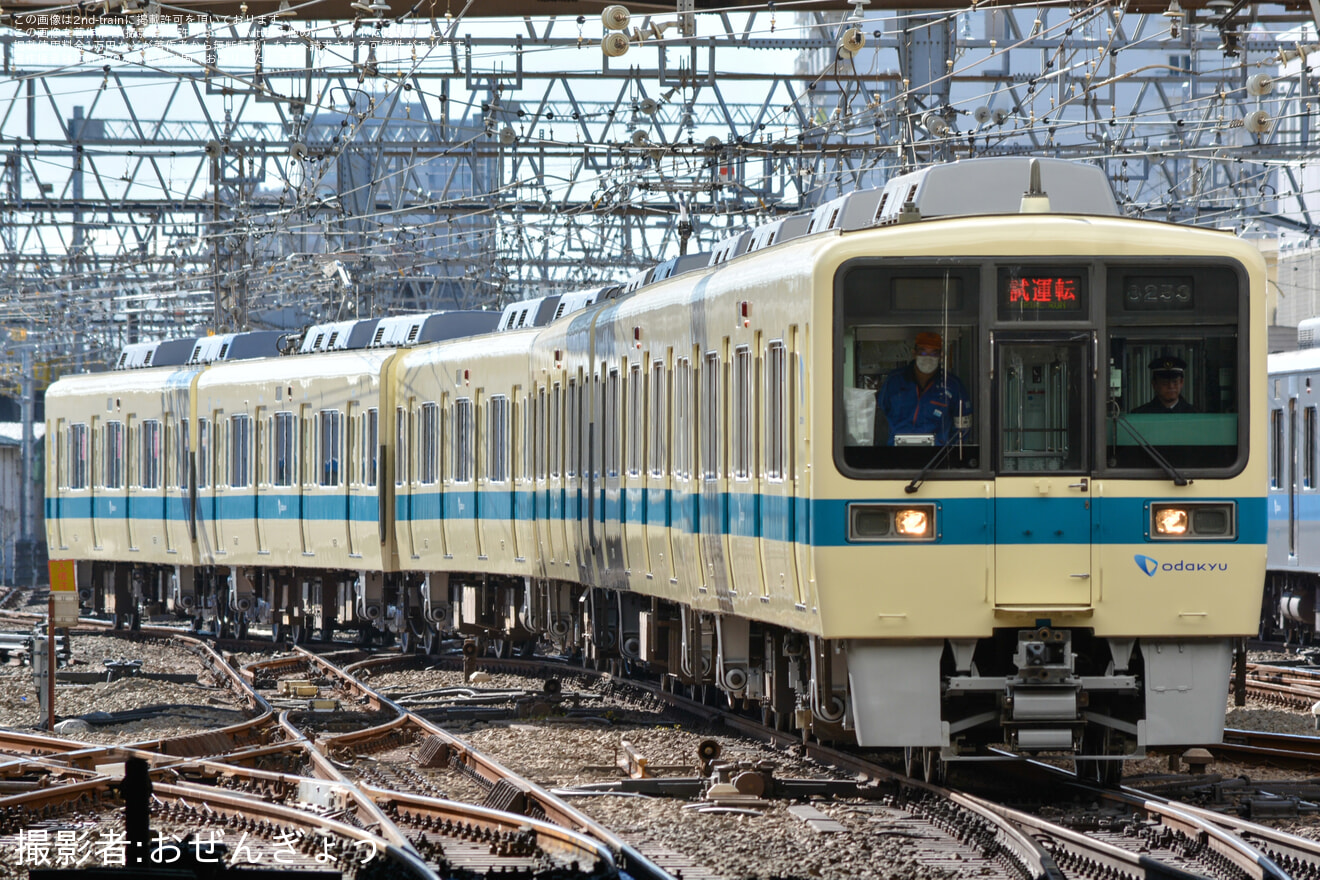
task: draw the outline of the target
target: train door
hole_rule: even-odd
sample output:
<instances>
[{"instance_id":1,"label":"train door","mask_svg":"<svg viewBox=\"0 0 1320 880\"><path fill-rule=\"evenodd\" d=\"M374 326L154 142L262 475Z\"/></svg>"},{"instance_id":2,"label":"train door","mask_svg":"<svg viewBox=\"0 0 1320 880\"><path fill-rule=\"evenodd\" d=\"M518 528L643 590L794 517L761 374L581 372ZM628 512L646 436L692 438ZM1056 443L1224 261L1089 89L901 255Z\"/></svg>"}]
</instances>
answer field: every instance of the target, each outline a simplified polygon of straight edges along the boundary
<instances>
[{"instance_id":1,"label":"train door","mask_svg":"<svg viewBox=\"0 0 1320 880\"><path fill-rule=\"evenodd\" d=\"M125 489L122 500L122 508L124 527L127 538L127 545L130 550L139 550L139 540L143 525L135 521L135 509L134 501L143 497L143 493L140 489L142 468L140 435L140 421L130 414L125 417L122 464L124 476L121 484Z\"/></svg>"},{"instance_id":2,"label":"train door","mask_svg":"<svg viewBox=\"0 0 1320 880\"><path fill-rule=\"evenodd\" d=\"M1298 555L1299 520L1298 513L1298 445L1299 432L1297 408L1297 398L1291 389L1288 404L1288 423L1287 438L1285 442L1285 452L1287 465L1286 484L1289 499L1288 510L1288 525L1289 559L1292 564L1296 564Z\"/></svg>"},{"instance_id":3,"label":"train door","mask_svg":"<svg viewBox=\"0 0 1320 880\"><path fill-rule=\"evenodd\" d=\"M217 498L217 551L230 552L239 544L237 531L242 525L242 519L249 513L240 506L242 495L237 489L240 472L237 466L241 429L237 429L236 416L222 418L218 416L215 422L219 433L217 444L217 472L215 482Z\"/></svg>"},{"instance_id":4,"label":"train door","mask_svg":"<svg viewBox=\"0 0 1320 880\"><path fill-rule=\"evenodd\" d=\"M423 525L418 518L417 480L425 469L424 460L431 456L423 456L415 462L413 457L420 455L417 444L421 435L426 432L426 422L439 419L439 406L434 403L425 404L422 409L414 411L415 402L410 398L407 404L396 407L396 469L395 474L396 502L406 527L400 532L406 543L404 550L410 558L419 559L425 538ZM436 441L436 432L433 428L429 433L432 444ZM432 482L437 482L436 475L430 475ZM419 425L420 431L414 429Z\"/></svg>"},{"instance_id":5,"label":"train door","mask_svg":"<svg viewBox=\"0 0 1320 880\"><path fill-rule=\"evenodd\" d=\"M304 556L314 555L316 550L315 529L312 510L316 452L316 442L311 404L304 403L300 405L298 416L298 461L300 466L296 477L299 526L302 544L302 552Z\"/></svg>"},{"instance_id":6,"label":"train door","mask_svg":"<svg viewBox=\"0 0 1320 880\"><path fill-rule=\"evenodd\" d=\"M269 553L267 534L269 523L267 503L263 501L263 496L268 496L270 491L270 418L267 407L256 407L254 417L251 421L251 429L253 433L253 458L251 467L252 499L252 518L257 552L264 555Z\"/></svg>"},{"instance_id":7,"label":"train door","mask_svg":"<svg viewBox=\"0 0 1320 880\"><path fill-rule=\"evenodd\" d=\"M797 432L789 416L792 406L788 353L783 340L772 340L765 349L761 378L758 383L762 390L762 405L759 409L758 420L762 428L761 463L760 469L763 503L761 533L759 539L764 595L798 602L794 551L795 475L792 464Z\"/></svg>"},{"instance_id":8,"label":"train door","mask_svg":"<svg viewBox=\"0 0 1320 880\"><path fill-rule=\"evenodd\" d=\"M358 546L353 505L354 483L354 467L362 460L360 415L361 405L349 399L346 403L342 426L343 436L339 466L339 485L343 500L343 512L342 521L345 527L345 537L347 550L350 557L360 557Z\"/></svg>"},{"instance_id":9,"label":"train door","mask_svg":"<svg viewBox=\"0 0 1320 880\"><path fill-rule=\"evenodd\" d=\"M532 396L529 403L527 443L532 446L530 484L533 500L534 535L537 551L534 557L536 561L536 572L542 576L550 576L549 564L553 559L549 518L550 496L549 463L549 436L552 429L548 420L548 395L545 387L533 384Z\"/></svg>"},{"instance_id":10,"label":"train door","mask_svg":"<svg viewBox=\"0 0 1320 880\"><path fill-rule=\"evenodd\" d=\"M508 405L510 422L509 435L510 460L509 491L510 528L512 535L512 557L515 562L521 562L535 546L535 514L534 505L529 504L534 493L534 474L532 468L532 436L529 431L533 407L531 394L522 395L522 386L514 386Z\"/></svg>"},{"instance_id":11,"label":"train door","mask_svg":"<svg viewBox=\"0 0 1320 880\"><path fill-rule=\"evenodd\" d=\"M623 526L624 510L620 459L622 430L621 379L620 368L606 368L602 363L602 461L599 500L597 540L603 542L597 557L600 572L607 574L599 582L613 582L626 568L623 547Z\"/></svg>"},{"instance_id":12,"label":"train door","mask_svg":"<svg viewBox=\"0 0 1320 880\"><path fill-rule=\"evenodd\" d=\"M725 363L719 351L705 352L701 371L699 401L700 474L698 519L699 555L703 583L717 595L724 596L729 588L726 565L725 540L729 520L727 482L725 396Z\"/></svg>"},{"instance_id":13,"label":"train door","mask_svg":"<svg viewBox=\"0 0 1320 880\"><path fill-rule=\"evenodd\" d=\"M568 450L572 448L570 439L571 426L564 413L566 403L565 388L563 382L555 382L547 401L549 432L548 493L547 504L549 521L547 525L551 543L550 560L557 565L554 576L567 571L571 558L568 536L568 483L567 474Z\"/></svg>"},{"instance_id":14,"label":"train door","mask_svg":"<svg viewBox=\"0 0 1320 880\"><path fill-rule=\"evenodd\" d=\"M681 581L681 594L695 598L697 588L704 584L700 565L698 512L699 500L695 459L696 413L694 406L694 375L690 358L684 356L675 362L673 381L673 468L670 543L675 576Z\"/></svg>"},{"instance_id":15,"label":"train door","mask_svg":"<svg viewBox=\"0 0 1320 880\"><path fill-rule=\"evenodd\" d=\"M670 545L671 503L670 471L671 405L669 376L665 360L657 359L651 363L646 405L647 409L646 477L644 494L646 514L645 532L647 545L648 571L658 583L663 584L675 576Z\"/></svg>"},{"instance_id":16,"label":"train door","mask_svg":"<svg viewBox=\"0 0 1320 880\"><path fill-rule=\"evenodd\" d=\"M790 327L787 418L789 439L787 467L789 496L787 533L792 544L793 568L790 581L797 594L796 605L803 607L807 605L813 579L811 549L812 534L810 530L812 519L807 513L812 490L809 471L811 435L808 431L809 387L806 374L808 358L803 351L809 348L808 330Z\"/></svg>"},{"instance_id":17,"label":"train door","mask_svg":"<svg viewBox=\"0 0 1320 880\"><path fill-rule=\"evenodd\" d=\"M102 487L102 459L104 443L102 418L92 415L86 441L89 446L87 460L89 470L87 482L88 501L92 546L98 550L103 546L103 539L100 507L103 494Z\"/></svg>"},{"instance_id":18,"label":"train door","mask_svg":"<svg viewBox=\"0 0 1320 880\"><path fill-rule=\"evenodd\" d=\"M64 419L53 419L47 422L48 430L46 447L49 452L48 466L48 487L53 482L54 490L47 498L46 516L50 532L54 537L53 547L62 549L66 546L63 535L62 514L62 501L67 491L67 475L65 466L67 445L66 430L66 423Z\"/></svg>"},{"instance_id":19,"label":"train door","mask_svg":"<svg viewBox=\"0 0 1320 880\"><path fill-rule=\"evenodd\" d=\"M165 471L161 484L162 503L160 509L161 520L160 528L166 553L177 553L171 512L171 507L173 500L173 491L179 484L176 463L177 459L176 448L178 443L177 428L177 420L167 408L160 426L160 467Z\"/></svg>"},{"instance_id":20,"label":"train door","mask_svg":"<svg viewBox=\"0 0 1320 880\"><path fill-rule=\"evenodd\" d=\"M1090 466L1092 363L1092 333L1036 334L995 339L993 355L993 423L997 460L995 511L995 599L999 606L1063 607L1089 605L1092 595L1092 506Z\"/></svg>"}]
</instances>

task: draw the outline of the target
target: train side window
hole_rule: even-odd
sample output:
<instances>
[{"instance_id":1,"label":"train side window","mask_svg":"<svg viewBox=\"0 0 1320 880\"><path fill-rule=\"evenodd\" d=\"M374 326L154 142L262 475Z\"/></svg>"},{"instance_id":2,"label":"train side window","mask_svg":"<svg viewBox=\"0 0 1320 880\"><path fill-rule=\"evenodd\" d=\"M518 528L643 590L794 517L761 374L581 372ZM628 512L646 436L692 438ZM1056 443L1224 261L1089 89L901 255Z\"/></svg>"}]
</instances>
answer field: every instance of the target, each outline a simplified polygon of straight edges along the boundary
<instances>
[{"instance_id":1,"label":"train side window","mask_svg":"<svg viewBox=\"0 0 1320 880\"><path fill-rule=\"evenodd\" d=\"M765 475L767 479L782 480L784 475L785 386L786 382L785 349L782 341L770 342L766 352L765 369Z\"/></svg>"},{"instance_id":2,"label":"train side window","mask_svg":"<svg viewBox=\"0 0 1320 880\"><path fill-rule=\"evenodd\" d=\"M723 424L720 394L721 360L718 352L706 352L702 368L702 385L699 416L700 453L701 457L700 466L703 480L718 480L722 473L722 444Z\"/></svg>"},{"instance_id":3,"label":"train side window","mask_svg":"<svg viewBox=\"0 0 1320 880\"><path fill-rule=\"evenodd\" d=\"M557 479L561 476L562 468L561 451L563 447L563 438L564 427L561 415L561 409L562 389L559 383L554 383L549 402L548 430L549 436L549 460L548 465L550 477Z\"/></svg>"},{"instance_id":4,"label":"train side window","mask_svg":"<svg viewBox=\"0 0 1320 880\"><path fill-rule=\"evenodd\" d=\"M206 489L210 484L210 456L211 442L210 423L208 419L202 417L198 422L197 485L199 489Z\"/></svg>"},{"instance_id":5,"label":"train side window","mask_svg":"<svg viewBox=\"0 0 1320 880\"><path fill-rule=\"evenodd\" d=\"M487 457L489 481L493 483L505 483L509 478L509 397L502 395L496 395L491 397L487 407Z\"/></svg>"},{"instance_id":6,"label":"train side window","mask_svg":"<svg viewBox=\"0 0 1320 880\"><path fill-rule=\"evenodd\" d=\"M663 477L667 469L667 445L669 426L669 390L667 386L667 373L664 360L655 360L652 365L649 391L649 424L648 465L651 476Z\"/></svg>"},{"instance_id":7,"label":"train side window","mask_svg":"<svg viewBox=\"0 0 1320 880\"><path fill-rule=\"evenodd\" d=\"M549 471L548 460L548 450L553 444L553 432L555 428L548 421L548 397L545 387L541 385L536 391L534 414L534 421L530 428L531 435L529 439L534 445L534 476L538 479L546 479Z\"/></svg>"},{"instance_id":8,"label":"train side window","mask_svg":"<svg viewBox=\"0 0 1320 880\"><path fill-rule=\"evenodd\" d=\"M158 489L161 484L161 422L157 420L144 420L139 430L140 448L139 456L140 462L139 486L143 489Z\"/></svg>"},{"instance_id":9,"label":"train side window","mask_svg":"<svg viewBox=\"0 0 1320 880\"><path fill-rule=\"evenodd\" d=\"M75 423L69 427L69 453L70 457L69 480L69 488L76 490L86 489L88 485L89 464L88 427L86 423Z\"/></svg>"},{"instance_id":10,"label":"train side window","mask_svg":"<svg viewBox=\"0 0 1320 880\"><path fill-rule=\"evenodd\" d=\"M418 409L418 433L417 438L418 460L418 482L423 485L431 485L436 483L439 477L437 448L439 423L439 412L437 404L433 402L426 402Z\"/></svg>"},{"instance_id":11,"label":"train side window","mask_svg":"<svg viewBox=\"0 0 1320 880\"><path fill-rule=\"evenodd\" d=\"M615 477L619 475L620 413L620 373L618 369L609 369L603 400L604 435L603 446L604 470L607 476Z\"/></svg>"},{"instance_id":12,"label":"train side window","mask_svg":"<svg viewBox=\"0 0 1320 880\"><path fill-rule=\"evenodd\" d=\"M1317 441L1317 406L1307 406L1303 412L1302 463L1304 487L1308 489L1316 489Z\"/></svg>"},{"instance_id":13,"label":"train side window","mask_svg":"<svg viewBox=\"0 0 1320 880\"><path fill-rule=\"evenodd\" d=\"M395 436L396 440L395 461L396 465L395 476L395 484L397 488L407 484L408 458L407 427L408 422L407 413L404 407L396 407L396 415Z\"/></svg>"},{"instance_id":14,"label":"train side window","mask_svg":"<svg viewBox=\"0 0 1320 880\"><path fill-rule=\"evenodd\" d=\"M627 445L626 452L627 472L629 476L639 476L642 468L643 440L643 404L645 393L641 364L632 364L629 368L627 391L628 396L627 421Z\"/></svg>"},{"instance_id":15,"label":"train side window","mask_svg":"<svg viewBox=\"0 0 1320 880\"><path fill-rule=\"evenodd\" d=\"M1284 448L1284 421L1282 409L1273 409L1270 414L1271 450L1270 486L1274 489L1282 489L1283 483L1285 446Z\"/></svg>"},{"instance_id":16,"label":"train side window","mask_svg":"<svg viewBox=\"0 0 1320 880\"><path fill-rule=\"evenodd\" d=\"M749 347L742 346L735 350L731 392L731 469L733 477L738 480L748 480L751 476L753 460L752 387L752 367Z\"/></svg>"},{"instance_id":17,"label":"train side window","mask_svg":"<svg viewBox=\"0 0 1320 880\"><path fill-rule=\"evenodd\" d=\"M107 489L118 489L123 487L124 473L124 427L121 421L107 421L104 427L104 463L103 486Z\"/></svg>"},{"instance_id":18,"label":"train side window","mask_svg":"<svg viewBox=\"0 0 1320 880\"><path fill-rule=\"evenodd\" d=\"M274 458L273 485L280 487L288 487L294 484L294 475L297 471L296 462L296 421L294 413L290 411L282 411L274 413L273 440L273 454Z\"/></svg>"},{"instance_id":19,"label":"train side window","mask_svg":"<svg viewBox=\"0 0 1320 880\"><path fill-rule=\"evenodd\" d=\"M675 363L673 392L674 396L674 476L685 480L691 478L694 431L692 423L692 373L689 358L681 358Z\"/></svg>"},{"instance_id":20,"label":"train side window","mask_svg":"<svg viewBox=\"0 0 1320 880\"><path fill-rule=\"evenodd\" d=\"M567 386L566 407L566 432L568 440L566 447L567 458L566 469L566 476L571 479L578 474L578 461L581 425L578 415L578 409L580 401L577 389L576 380L570 379Z\"/></svg>"},{"instance_id":21,"label":"train side window","mask_svg":"<svg viewBox=\"0 0 1320 880\"><path fill-rule=\"evenodd\" d=\"M380 441L379 434L379 412L377 408L369 408L364 415L365 424L363 434L366 446L364 459L365 463L365 471L362 483L367 487L377 487L379 476Z\"/></svg>"},{"instance_id":22,"label":"train side window","mask_svg":"<svg viewBox=\"0 0 1320 880\"><path fill-rule=\"evenodd\" d=\"M319 484L324 487L336 487L341 485L341 471L343 455L343 413L337 410L323 410L318 413L319 451Z\"/></svg>"},{"instance_id":23,"label":"train side window","mask_svg":"<svg viewBox=\"0 0 1320 880\"><path fill-rule=\"evenodd\" d=\"M453 444L454 480L460 484L472 481L473 427L472 401L469 397L456 400L454 408Z\"/></svg>"},{"instance_id":24,"label":"train side window","mask_svg":"<svg viewBox=\"0 0 1320 880\"><path fill-rule=\"evenodd\" d=\"M245 488L251 486L252 419L248 414L236 414L230 417L230 451L229 484L231 488Z\"/></svg>"}]
</instances>

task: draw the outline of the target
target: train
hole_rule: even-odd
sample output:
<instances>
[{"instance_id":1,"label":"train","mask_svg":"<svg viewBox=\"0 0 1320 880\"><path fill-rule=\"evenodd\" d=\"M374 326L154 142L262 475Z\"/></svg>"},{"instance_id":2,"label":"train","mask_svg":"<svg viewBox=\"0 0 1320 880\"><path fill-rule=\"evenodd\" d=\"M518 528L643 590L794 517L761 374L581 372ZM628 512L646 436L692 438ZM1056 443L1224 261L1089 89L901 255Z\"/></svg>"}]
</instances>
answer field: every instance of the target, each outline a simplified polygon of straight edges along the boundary
<instances>
[{"instance_id":1,"label":"train","mask_svg":"<svg viewBox=\"0 0 1320 880\"><path fill-rule=\"evenodd\" d=\"M1269 354L1267 364L1269 381L1268 408L1268 561L1259 635L1262 640L1284 643L1314 655L1320 619L1317 615L1317 595L1320 591L1320 475L1317 471L1320 431L1317 422L1320 388L1320 349L1313 347L1314 328L1320 323L1311 318L1299 327L1299 350Z\"/></svg>"},{"instance_id":2,"label":"train","mask_svg":"<svg viewBox=\"0 0 1320 880\"><path fill-rule=\"evenodd\" d=\"M297 339L259 332L143 345L122 355L119 370L60 378L46 393L49 556L74 560L82 604L124 626L169 613L225 635L267 625L277 639L303 640L349 630L363 642L427 653L456 635L501 656L544 649L748 708L787 732L899 751L913 773L1009 753L1073 755L1079 774L1108 781L1148 749L1219 741L1235 645L1257 628L1266 555L1266 423L1247 417L1265 396L1265 267L1257 248L1224 232L1123 217L1102 168L1062 160L996 156L931 166L726 238L708 252L671 258L615 286L543 297L497 311L392 317L314 327Z\"/></svg>"}]
</instances>

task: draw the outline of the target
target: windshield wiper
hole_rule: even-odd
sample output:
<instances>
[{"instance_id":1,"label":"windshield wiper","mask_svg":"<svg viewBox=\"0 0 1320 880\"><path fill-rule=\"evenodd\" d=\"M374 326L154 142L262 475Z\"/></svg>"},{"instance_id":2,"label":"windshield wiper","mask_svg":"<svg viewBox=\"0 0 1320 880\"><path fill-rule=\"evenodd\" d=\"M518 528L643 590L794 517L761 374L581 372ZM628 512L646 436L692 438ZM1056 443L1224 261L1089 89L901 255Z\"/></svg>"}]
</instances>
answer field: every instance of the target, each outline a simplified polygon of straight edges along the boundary
<instances>
[{"instance_id":1,"label":"windshield wiper","mask_svg":"<svg viewBox=\"0 0 1320 880\"><path fill-rule=\"evenodd\" d=\"M1120 425L1129 432L1132 437L1151 459L1157 463L1172 480L1175 486L1181 487L1190 485L1192 481L1182 475L1130 422L1122 412L1115 411L1114 416L1116 425ZM1117 434L1115 434L1115 445L1117 445Z\"/></svg>"},{"instance_id":2,"label":"windshield wiper","mask_svg":"<svg viewBox=\"0 0 1320 880\"><path fill-rule=\"evenodd\" d=\"M936 453L905 488L905 493L910 494L915 493L930 471L938 465L954 448L956 444L951 442L941 447Z\"/></svg>"}]
</instances>

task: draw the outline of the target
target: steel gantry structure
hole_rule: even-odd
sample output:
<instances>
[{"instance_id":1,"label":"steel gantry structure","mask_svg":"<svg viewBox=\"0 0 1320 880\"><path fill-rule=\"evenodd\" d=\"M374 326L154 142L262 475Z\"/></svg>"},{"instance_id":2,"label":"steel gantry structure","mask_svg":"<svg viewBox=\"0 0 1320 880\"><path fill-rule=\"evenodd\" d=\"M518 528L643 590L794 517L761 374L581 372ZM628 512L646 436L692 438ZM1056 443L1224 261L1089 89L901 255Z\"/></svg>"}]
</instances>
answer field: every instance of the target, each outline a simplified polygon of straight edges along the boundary
<instances>
[{"instance_id":1,"label":"steel gantry structure","mask_svg":"<svg viewBox=\"0 0 1320 880\"><path fill-rule=\"evenodd\" d=\"M1031 153L1101 162L1129 212L1266 233L1315 234L1312 115L1316 112L1316 16L1310 5L1057 3L944 7L889 2L712 4L683 0L603 16L558 2L559 18L475 19L474 11L514 11L515 4L433 3L397 9L360 0L337 20L328 4L222 9L204 17L169 6L114 0L90 9L5 4L0 35L0 318L38 345L39 361L89 364L130 340L251 327L297 328L315 321L417 309L466 308L619 278L683 250L703 249L735 230L913 167L973 156Z\"/></svg>"}]
</instances>

